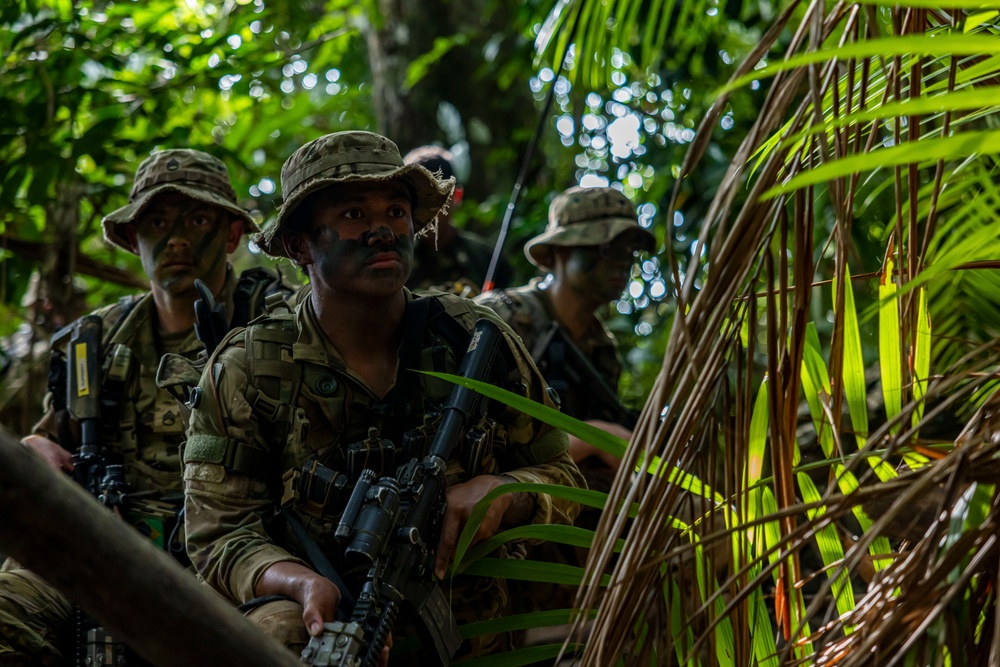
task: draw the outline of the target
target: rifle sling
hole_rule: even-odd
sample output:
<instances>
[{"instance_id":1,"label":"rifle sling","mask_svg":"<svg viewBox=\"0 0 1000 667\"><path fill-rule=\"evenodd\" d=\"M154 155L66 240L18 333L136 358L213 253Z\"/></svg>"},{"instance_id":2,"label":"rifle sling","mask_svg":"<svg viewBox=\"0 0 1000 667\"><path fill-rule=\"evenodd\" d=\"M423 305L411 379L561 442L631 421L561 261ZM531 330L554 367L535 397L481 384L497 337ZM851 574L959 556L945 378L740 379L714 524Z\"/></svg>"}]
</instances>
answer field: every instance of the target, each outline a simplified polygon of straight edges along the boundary
<instances>
[{"instance_id":1,"label":"rifle sling","mask_svg":"<svg viewBox=\"0 0 1000 667\"><path fill-rule=\"evenodd\" d=\"M340 590L341 598L337 610L338 620L346 621L350 618L350 614L356 604L356 600L346 584L336 571L332 564L316 542L308 532L295 514L286 508L282 508L280 512L293 534L297 542L316 571L329 580Z\"/></svg>"}]
</instances>

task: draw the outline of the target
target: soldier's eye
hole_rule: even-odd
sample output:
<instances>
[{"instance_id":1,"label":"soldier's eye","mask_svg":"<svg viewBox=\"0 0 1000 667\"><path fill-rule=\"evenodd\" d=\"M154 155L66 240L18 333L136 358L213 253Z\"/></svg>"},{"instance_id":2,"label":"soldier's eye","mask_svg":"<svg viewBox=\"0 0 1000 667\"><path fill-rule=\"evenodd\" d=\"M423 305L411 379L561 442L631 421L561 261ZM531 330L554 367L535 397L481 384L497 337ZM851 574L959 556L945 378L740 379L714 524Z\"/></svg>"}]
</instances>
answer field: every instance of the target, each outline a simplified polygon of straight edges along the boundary
<instances>
[{"instance_id":1,"label":"soldier's eye","mask_svg":"<svg viewBox=\"0 0 1000 667\"><path fill-rule=\"evenodd\" d=\"M343 213L343 217L350 219L360 219L364 216L360 208L348 208Z\"/></svg>"},{"instance_id":2,"label":"soldier's eye","mask_svg":"<svg viewBox=\"0 0 1000 667\"><path fill-rule=\"evenodd\" d=\"M396 205L390 208L388 213L390 217L399 218L405 217L409 214L405 207Z\"/></svg>"}]
</instances>

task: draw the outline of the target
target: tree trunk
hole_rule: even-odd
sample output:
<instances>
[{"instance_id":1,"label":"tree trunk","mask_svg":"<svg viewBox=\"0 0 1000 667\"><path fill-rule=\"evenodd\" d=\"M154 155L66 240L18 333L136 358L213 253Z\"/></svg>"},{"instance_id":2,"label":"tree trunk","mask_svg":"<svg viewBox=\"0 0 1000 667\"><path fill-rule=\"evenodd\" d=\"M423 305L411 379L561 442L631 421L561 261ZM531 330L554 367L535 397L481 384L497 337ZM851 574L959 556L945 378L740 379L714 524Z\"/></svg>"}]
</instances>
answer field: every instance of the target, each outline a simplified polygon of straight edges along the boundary
<instances>
[{"instance_id":1,"label":"tree trunk","mask_svg":"<svg viewBox=\"0 0 1000 667\"><path fill-rule=\"evenodd\" d=\"M112 631L148 661L159 666L208 665L242 667L293 667L299 664L294 655L265 636L220 597L198 583L194 577L124 522L117 519L65 475L57 473L26 448L0 433L0 549L41 576Z\"/></svg>"},{"instance_id":2,"label":"tree trunk","mask_svg":"<svg viewBox=\"0 0 1000 667\"><path fill-rule=\"evenodd\" d=\"M468 195L479 201L496 194L505 199L511 188L528 139L523 130L534 126L538 111L527 84L532 54L531 43L517 34L515 8L476 0L461 2L441 0L378 0L378 15L365 30L373 81L374 104L379 131L395 141L404 153L415 147L436 142L448 147L466 140L469 146L470 175L463 182ZM454 40L450 50L429 66L413 87L407 87L407 73L414 63L444 42L440 40ZM504 76L512 60L523 60L519 77L507 81ZM458 111L457 126L441 122L454 112Z\"/></svg>"}]
</instances>

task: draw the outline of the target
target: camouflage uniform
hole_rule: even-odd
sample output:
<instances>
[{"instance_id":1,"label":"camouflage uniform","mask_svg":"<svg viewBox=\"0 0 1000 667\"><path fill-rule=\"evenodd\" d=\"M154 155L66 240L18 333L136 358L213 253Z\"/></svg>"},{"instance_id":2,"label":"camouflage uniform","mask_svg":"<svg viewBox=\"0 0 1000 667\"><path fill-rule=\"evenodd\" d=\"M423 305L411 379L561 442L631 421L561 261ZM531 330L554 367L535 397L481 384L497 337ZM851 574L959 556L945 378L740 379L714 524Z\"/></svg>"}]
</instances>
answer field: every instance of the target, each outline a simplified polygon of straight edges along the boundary
<instances>
[{"instance_id":1,"label":"camouflage uniform","mask_svg":"<svg viewBox=\"0 0 1000 667\"><path fill-rule=\"evenodd\" d=\"M54 313L51 301L45 294L46 287L40 273L35 271L20 305L27 310L27 321L23 322L15 332L2 340L2 357L0 361L0 425L13 436L21 437L30 432L46 393L49 367L49 339L52 333L63 324L74 319L84 312L86 292L83 286L75 283L71 287L71 298L65 306L68 312Z\"/></svg>"},{"instance_id":2,"label":"camouflage uniform","mask_svg":"<svg viewBox=\"0 0 1000 667\"><path fill-rule=\"evenodd\" d=\"M156 308L151 293L127 298L94 312L103 322L103 347L107 357L118 344L132 351L134 373L124 392L122 419L117 430L118 438L107 446L111 457L121 457L131 492L147 492L136 505L156 506L155 515L170 510L156 505L156 501L174 495L174 506L180 507L181 478L180 449L184 439L184 426L174 397L154 384L160 357L170 351L194 360L205 349L192 330L166 335L159 328ZM0 665L60 664L61 644L69 634L72 606L59 592L19 565L9 560L0 574ZM251 232L256 230L245 211L237 206L225 166L215 158L194 150L170 150L157 153L139 166L129 205L104 218L105 239L131 251L118 225L133 221L155 195L166 190L179 191L195 199L216 205L243 218ZM45 414L33 429L35 434L59 442L58 418L47 395ZM238 280L231 267L227 270L225 286L216 300L227 305L227 313L233 313ZM155 541L162 544L169 536L157 534L156 518L130 516Z\"/></svg>"},{"instance_id":3,"label":"camouflage uniform","mask_svg":"<svg viewBox=\"0 0 1000 667\"><path fill-rule=\"evenodd\" d=\"M275 507L281 500L281 484L295 479L307 461L314 460L340 473L347 473L347 447L375 436L399 442L400 434L425 425L424 415L438 410L452 389L448 383L407 372L406 367L456 372L460 358L434 325L404 327L400 357L407 346L420 352L401 362L394 386L381 400L346 363L320 327L311 299L286 315L274 314L229 337L210 362L200 382L200 399L193 412L184 455L187 546L192 562L207 583L237 604L253 600L257 581L272 564L288 561L304 564L294 539L272 523ZM405 179L416 193L412 214L417 230L431 224L451 187L436 181L422 167L402 166L394 144L378 136L358 131L325 136L298 150L281 170L285 204L275 224L255 241L270 254L284 253L277 232L306 195L334 182ZM501 418L482 470L488 474L501 473L515 480L579 485L582 481L566 450L565 435L510 409ZM505 330L529 398L547 401L543 381L512 333L489 311L450 294L432 297L441 306L436 317L451 319L468 332L479 317L493 318ZM457 617L489 618L506 605L501 582L470 578L453 586ZM305 640L301 606L291 602L271 602L249 616L267 632L291 645ZM286 504L336 566L339 552L331 537L338 508L319 514L291 501ZM569 523L576 512L572 503L538 495L531 521ZM464 481L466 474L459 459L448 463L448 483ZM487 638L465 651L483 652L498 647L496 638ZM413 296L405 290L408 312L415 307ZM309 171L316 162L326 167Z\"/></svg>"},{"instance_id":4,"label":"camouflage uniform","mask_svg":"<svg viewBox=\"0 0 1000 667\"><path fill-rule=\"evenodd\" d=\"M475 298L475 302L490 308L520 336L526 348L549 382L550 374L559 370L547 368L543 358L545 350L541 347L556 318L549 294L541 285L541 279L533 279L529 284L521 287L488 292ZM622 364L616 349L615 339L604 323L595 316L583 337L573 340L611 387L617 388L621 372ZM561 411L578 419L588 419L594 417L590 404L591 391L586 387L569 386L565 391L560 391Z\"/></svg>"}]
</instances>

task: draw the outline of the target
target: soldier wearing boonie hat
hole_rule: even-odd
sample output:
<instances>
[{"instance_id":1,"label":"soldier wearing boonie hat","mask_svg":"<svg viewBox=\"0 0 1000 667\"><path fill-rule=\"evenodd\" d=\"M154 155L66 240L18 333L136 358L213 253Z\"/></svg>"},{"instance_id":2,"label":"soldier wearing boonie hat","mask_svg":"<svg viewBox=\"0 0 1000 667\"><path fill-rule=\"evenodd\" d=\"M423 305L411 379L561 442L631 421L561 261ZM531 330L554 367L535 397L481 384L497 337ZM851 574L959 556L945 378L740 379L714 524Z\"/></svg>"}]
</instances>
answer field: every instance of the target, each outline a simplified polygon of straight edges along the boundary
<instances>
[{"instance_id":1,"label":"soldier wearing boonie hat","mask_svg":"<svg viewBox=\"0 0 1000 667\"><path fill-rule=\"evenodd\" d=\"M611 242L625 235L636 241L635 250L653 251L655 240L652 234L638 224L635 206L621 191L608 187L586 188L577 186L560 193L550 204L546 231L525 243L524 253L532 263L547 272L553 268L552 247L597 246Z\"/></svg>"},{"instance_id":2,"label":"soldier wearing boonie hat","mask_svg":"<svg viewBox=\"0 0 1000 667\"><path fill-rule=\"evenodd\" d=\"M633 421L618 399L618 386L622 368L614 337L596 313L607 312L609 302L619 297L628 283L635 252L653 250L656 242L651 232L638 224L635 206L621 191L608 187L573 187L556 196L550 205L546 231L528 241L523 250L530 261L549 275L546 281L537 278L523 287L485 293L474 300L491 308L519 334L550 386L559 393L562 411L627 440ZM569 450L591 488L608 492L618 462L599 458L606 454L571 436ZM545 610L573 604L575 589L534 585L517 590L526 608L515 608L515 612ZM580 566L584 564L545 544L541 554L533 557ZM584 508L577 520L577 526L594 529L598 516Z\"/></svg>"},{"instance_id":3,"label":"soldier wearing boonie hat","mask_svg":"<svg viewBox=\"0 0 1000 667\"><path fill-rule=\"evenodd\" d=\"M353 475L350 452L362 449L373 468L391 456L388 443L415 442L402 436L425 426L425 416L438 411L450 388L413 371L456 372L477 319L488 318L500 325L510 346L520 384L530 398L552 405L542 380L515 335L489 310L444 292L417 298L404 287L412 264L414 235L430 230L451 196L453 180L440 181L419 164L404 165L395 143L375 133L352 131L326 135L301 147L286 161L280 178L284 201L276 218L253 240L270 255L290 258L307 273L313 290L293 310L259 319L226 341L211 362L225 371L201 376L199 404L192 412L184 458L188 552L203 581L243 608L261 630L296 650L323 631L323 623L333 621L340 590L317 572L323 565L306 559L318 549L336 563L344 554L329 537L342 508L335 497L321 507L299 494L288 495L270 482L283 478L286 489L305 488L324 475ZM493 445L475 474L455 460L448 461L448 498L434 570L442 578L454 552L454 541L471 509L487 492L508 481L579 485L582 481L567 452L565 435L520 413L506 411L497 417ZM545 496L506 494L499 497L479 531L484 537L504 525L571 522L576 510L572 502ZM506 590L498 580L457 576L448 586L456 617L483 620L497 616L506 606ZM290 541L263 531L278 503L299 520L314 542L315 551L299 536ZM459 654L478 655L508 648L501 635L492 634L465 642ZM406 627L395 627L395 636L406 635ZM380 474L396 474L391 463Z\"/></svg>"},{"instance_id":4,"label":"soldier wearing boonie hat","mask_svg":"<svg viewBox=\"0 0 1000 667\"><path fill-rule=\"evenodd\" d=\"M425 168L418 164L405 165L395 143L377 134L359 131L347 131L327 135L308 143L299 149L284 163L281 173L282 205L275 220L253 238L254 242L269 255L288 258L288 253L282 245L279 232L294 227L311 214L311 209L304 217L300 210L305 203L308 209L310 197L334 185L345 183L384 183L390 181L399 181L407 187L413 200L412 215L414 231L418 236L432 231L438 217L448 207L455 185L454 179L439 180Z\"/></svg>"},{"instance_id":5,"label":"soldier wearing boonie hat","mask_svg":"<svg viewBox=\"0 0 1000 667\"><path fill-rule=\"evenodd\" d=\"M237 276L226 259L241 242L243 232L257 230L246 211L239 206L224 163L209 154L187 148L157 152L140 163L127 205L107 215L102 224L107 241L139 256L151 284L151 292L126 298L91 313L102 320L100 375L102 409L99 428L108 463L121 462L131 501L120 508L123 518L162 538L163 547L183 554L183 544L170 544L172 522L167 507L179 511L178 494L182 488L180 450L185 441L185 425L174 396L156 385L155 376L162 356L169 353L192 362L204 355L205 346L194 333L195 278L206 282L218 302L226 305L229 326L241 326L263 311L264 297L276 291L287 291L276 274L260 267ZM16 664L62 664L73 660L61 651L71 644L72 606L61 593L33 573L8 560L0 576L0 655ZM72 422L72 415L57 413L49 397L44 415L23 442L56 469L69 472L73 466L71 452L78 443L59 439L73 431L59 427ZM154 509L154 513L139 519L143 507Z\"/></svg>"},{"instance_id":6,"label":"soldier wearing boonie hat","mask_svg":"<svg viewBox=\"0 0 1000 667\"><path fill-rule=\"evenodd\" d=\"M123 226L134 223L158 194L172 191L193 199L219 208L244 221L246 233L259 231L246 210L238 205L235 191L232 186L227 168L221 160L209 154L193 149L168 149L155 153L140 164L129 197L129 203L107 215L102 222L105 240L130 252L136 253L125 235Z\"/></svg>"},{"instance_id":7,"label":"soldier wearing boonie hat","mask_svg":"<svg viewBox=\"0 0 1000 667\"><path fill-rule=\"evenodd\" d=\"M561 364L550 364L546 357L553 326L560 325L611 386L616 388L621 369L613 335L595 314L622 293L627 283L635 252L654 250L655 239L652 233L639 225L635 206L621 191L610 187L577 187L561 192L550 204L546 230L525 243L524 252L530 261L550 276L545 280L536 278L523 287L489 292L476 298L477 302L492 308L520 335L550 383L561 391L563 411L578 418L593 418L594 407L590 403L590 390L577 392L561 378L552 381Z\"/></svg>"}]
</instances>

